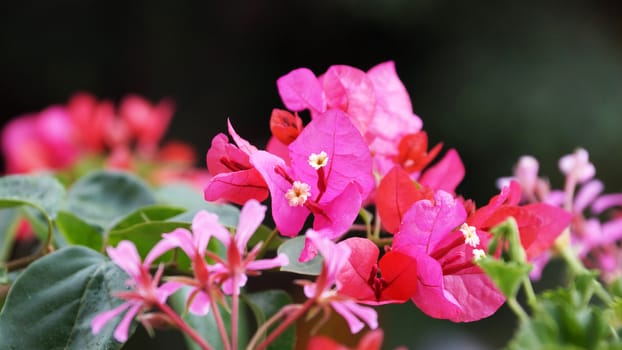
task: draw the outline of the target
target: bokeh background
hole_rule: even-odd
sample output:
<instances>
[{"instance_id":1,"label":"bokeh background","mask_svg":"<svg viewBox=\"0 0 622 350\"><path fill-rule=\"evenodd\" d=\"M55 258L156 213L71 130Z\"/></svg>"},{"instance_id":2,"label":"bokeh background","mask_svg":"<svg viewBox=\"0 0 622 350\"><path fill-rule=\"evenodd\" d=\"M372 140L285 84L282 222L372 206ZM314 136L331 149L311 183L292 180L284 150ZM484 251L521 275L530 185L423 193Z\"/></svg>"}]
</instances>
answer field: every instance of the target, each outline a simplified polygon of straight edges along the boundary
<instances>
[{"instance_id":1,"label":"bokeh background","mask_svg":"<svg viewBox=\"0 0 622 350\"><path fill-rule=\"evenodd\" d=\"M414 110L422 119L432 142L458 148L468 172L459 192L481 204L496 192L495 178L509 174L518 156L529 153L541 160L541 170L558 188L562 186L556 159L580 146L587 148L607 191L622 191L622 3L612 0L523 1L373 0L294 1L279 0L229 1L85 1L25 1L0 3L0 117L3 124L12 117L66 101L75 91L88 91L101 98L116 100L129 93L138 93L154 101L169 96L177 102L177 111L167 138L182 139L193 143L201 155L200 164L213 136L224 130L229 116L240 134L261 146L269 135L268 119L272 108L281 106L274 80L296 67L307 67L321 75L331 64L348 64L365 70L382 61L394 60L401 78L411 95ZM511 336L515 322L507 310L481 323L457 325L424 317L411 305L382 307L387 349L399 345L420 349L492 349L500 347ZM549 272L545 279L555 278L555 272ZM139 343L126 348L140 348Z\"/></svg>"}]
</instances>

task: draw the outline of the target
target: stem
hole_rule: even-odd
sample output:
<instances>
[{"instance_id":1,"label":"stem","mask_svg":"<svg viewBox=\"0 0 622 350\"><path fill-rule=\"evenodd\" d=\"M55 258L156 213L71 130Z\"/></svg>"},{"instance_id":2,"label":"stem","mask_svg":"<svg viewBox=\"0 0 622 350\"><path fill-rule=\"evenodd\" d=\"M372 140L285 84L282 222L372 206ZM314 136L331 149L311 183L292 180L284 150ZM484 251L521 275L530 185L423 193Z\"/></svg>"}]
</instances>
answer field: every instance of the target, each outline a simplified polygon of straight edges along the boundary
<instances>
[{"instance_id":1,"label":"stem","mask_svg":"<svg viewBox=\"0 0 622 350\"><path fill-rule=\"evenodd\" d=\"M507 304L518 317L521 322L524 323L528 322L529 318L528 314L525 311L522 307L517 301L515 297L512 297L507 299Z\"/></svg>"},{"instance_id":2,"label":"stem","mask_svg":"<svg viewBox=\"0 0 622 350\"><path fill-rule=\"evenodd\" d=\"M573 273L576 274L589 273L589 271L576 256L571 250L569 246L564 249L560 251L561 254ZM598 280L594 280L593 283L594 290L594 294L598 296L605 304L610 305L613 303L613 300L609 294Z\"/></svg>"},{"instance_id":3,"label":"stem","mask_svg":"<svg viewBox=\"0 0 622 350\"><path fill-rule=\"evenodd\" d=\"M237 350L238 346L238 324L239 302L239 290L236 286L237 286L236 282L235 273L232 277L232 283L234 286L234 292L232 296L232 302L231 325L231 342L233 350Z\"/></svg>"},{"instance_id":4,"label":"stem","mask_svg":"<svg viewBox=\"0 0 622 350\"><path fill-rule=\"evenodd\" d=\"M315 304L315 298L307 300L297 311L289 315L269 336L257 346L256 350L263 350L288 328L290 325L306 312L309 308Z\"/></svg>"},{"instance_id":5,"label":"stem","mask_svg":"<svg viewBox=\"0 0 622 350\"><path fill-rule=\"evenodd\" d=\"M292 311L291 309L295 309L303 306L297 303L296 305L286 305L283 307L274 315L260 326L255 333L248 344L246 349L250 350L254 348L256 343L260 340L261 337L268 329L272 325L286 314Z\"/></svg>"},{"instance_id":6,"label":"stem","mask_svg":"<svg viewBox=\"0 0 622 350\"><path fill-rule=\"evenodd\" d=\"M26 267L33 262L38 259L46 255L54 249L47 245L43 245L38 251L30 255L14 260L7 262L5 266L8 272L18 270Z\"/></svg>"},{"instance_id":7,"label":"stem","mask_svg":"<svg viewBox=\"0 0 622 350\"><path fill-rule=\"evenodd\" d=\"M534 290L531 282L528 276L523 277L523 287L525 291L527 302L533 311L536 311L540 309L536 299L535 291Z\"/></svg>"},{"instance_id":8,"label":"stem","mask_svg":"<svg viewBox=\"0 0 622 350\"><path fill-rule=\"evenodd\" d=\"M376 239L380 239L381 223L381 221L378 210L376 207L375 213L374 220L375 218L374 225L374 230L372 234L372 238Z\"/></svg>"},{"instance_id":9,"label":"stem","mask_svg":"<svg viewBox=\"0 0 622 350\"><path fill-rule=\"evenodd\" d=\"M165 314L171 318L178 328L189 336L204 350L211 350L213 349L209 343L197 332L192 328L176 313L165 303L159 303L158 306Z\"/></svg>"},{"instance_id":10,"label":"stem","mask_svg":"<svg viewBox=\"0 0 622 350\"><path fill-rule=\"evenodd\" d=\"M218 306L214 300L214 296L212 292L212 288L209 288L209 295L211 308L213 312L215 321L221 338L223 343L224 350L230 350L231 346L227 334Z\"/></svg>"}]
</instances>

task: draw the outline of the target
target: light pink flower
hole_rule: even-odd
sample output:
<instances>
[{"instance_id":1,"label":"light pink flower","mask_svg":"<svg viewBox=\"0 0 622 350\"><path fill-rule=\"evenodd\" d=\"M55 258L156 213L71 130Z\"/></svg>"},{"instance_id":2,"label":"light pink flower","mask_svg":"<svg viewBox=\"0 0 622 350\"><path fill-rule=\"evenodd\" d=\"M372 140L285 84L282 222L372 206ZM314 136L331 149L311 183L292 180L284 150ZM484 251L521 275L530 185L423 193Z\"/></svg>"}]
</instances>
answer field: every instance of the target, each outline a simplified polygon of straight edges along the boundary
<instances>
[{"instance_id":1,"label":"light pink flower","mask_svg":"<svg viewBox=\"0 0 622 350\"><path fill-rule=\"evenodd\" d=\"M573 153L562 157L559 161L559 168L565 175L574 178L578 183L583 183L594 177L595 173L595 168L593 164L589 162L589 154L585 149L579 148Z\"/></svg>"},{"instance_id":2,"label":"light pink flower","mask_svg":"<svg viewBox=\"0 0 622 350\"><path fill-rule=\"evenodd\" d=\"M377 313L373 308L360 305L353 299L345 295L338 293L341 286L337 276L340 270L348 261L351 251L349 246L336 244L329 239L325 238L324 234L311 229L306 232L306 236L316 248L323 258L323 265L322 270L315 283L309 283L304 286L304 293L309 298L315 298L320 305L329 305L346 320L352 333L358 333L366 324L372 329L378 328Z\"/></svg>"},{"instance_id":3,"label":"light pink flower","mask_svg":"<svg viewBox=\"0 0 622 350\"><path fill-rule=\"evenodd\" d=\"M137 315L161 304L165 303L167 298L179 288L175 286L158 286L159 281L162 273L162 268L160 268L154 277L149 272L150 262L149 257L142 263L134 244L129 241L121 241L116 248L108 247L107 252L112 261L125 271L130 277L125 283L132 289L129 291L121 291L113 293L116 297L126 301L114 309L101 313L91 320L91 326L94 334L100 333L104 326L117 316L125 311L126 313L114 331L114 336L119 342L123 342L127 341L129 327L132 321Z\"/></svg>"}]
</instances>

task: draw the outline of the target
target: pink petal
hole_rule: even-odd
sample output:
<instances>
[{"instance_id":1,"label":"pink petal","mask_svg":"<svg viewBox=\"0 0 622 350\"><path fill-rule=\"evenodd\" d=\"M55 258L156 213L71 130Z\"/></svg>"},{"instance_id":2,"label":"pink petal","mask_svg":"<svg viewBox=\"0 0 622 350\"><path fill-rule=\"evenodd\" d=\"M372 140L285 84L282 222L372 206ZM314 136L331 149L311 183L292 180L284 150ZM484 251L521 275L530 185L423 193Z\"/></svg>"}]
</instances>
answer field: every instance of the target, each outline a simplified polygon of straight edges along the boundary
<instances>
[{"instance_id":1,"label":"pink petal","mask_svg":"<svg viewBox=\"0 0 622 350\"><path fill-rule=\"evenodd\" d=\"M210 302L209 295L202 291L198 291L195 295L189 307L189 310L192 314L202 316L206 315L210 309Z\"/></svg>"},{"instance_id":2,"label":"pink petal","mask_svg":"<svg viewBox=\"0 0 622 350\"><path fill-rule=\"evenodd\" d=\"M266 151L275 155L281 158L289 165L291 162L289 155L289 150L287 145L280 141L275 137L271 136L266 146Z\"/></svg>"},{"instance_id":3,"label":"pink petal","mask_svg":"<svg viewBox=\"0 0 622 350\"><path fill-rule=\"evenodd\" d=\"M582 213L596 198L603 190L604 186L602 182L598 180L592 180L582 185L575 198L573 208L574 213Z\"/></svg>"},{"instance_id":4,"label":"pink petal","mask_svg":"<svg viewBox=\"0 0 622 350\"><path fill-rule=\"evenodd\" d=\"M173 281L168 281L157 288L157 291L156 291L158 299L161 303L165 303L169 296L173 294L179 290L179 289L185 285L181 283Z\"/></svg>"},{"instance_id":5,"label":"pink petal","mask_svg":"<svg viewBox=\"0 0 622 350\"><path fill-rule=\"evenodd\" d=\"M227 278L221 285L223 292L228 295L236 294L240 294L240 288L245 286L248 278L245 274L237 274L235 283L232 277Z\"/></svg>"},{"instance_id":6,"label":"pink petal","mask_svg":"<svg viewBox=\"0 0 622 350\"><path fill-rule=\"evenodd\" d=\"M266 207L262 205L257 201L251 199L244 205L241 211L238 225L236 231L235 238L240 252L244 252L246 249L247 242L261 224L265 216Z\"/></svg>"},{"instance_id":7,"label":"pink petal","mask_svg":"<svg viewBox=\"0 0 622 350\"><path fill-rule=\"evenodd\" d=\"M412 299L419 309L426 314L432 317L444 319L457 319L461 311L461 305L452 295L444 291L443 273L440 264L434 259L426 255L416 255L418 274L418 285Z\"/></svg>"},{"instance_id":8,"label":"pink petal","mask_svg":"<svg viewBox=\"0 0 622 350\"><path fill-rule=\"evenodd\" d=\"M114 263L120 267L134 279L137 279L141 273L141 259L133 242L125 240L118 243L117 248L109 247L107 249L108 255Z\"/></svg>"},{"instance_id":9,"label":"pink petal","mask_svg":"<svg viewBox=\"0 0 622 350\"><path fill-rule=\"evenodd\" d=\"M402 136L409 133L414 133L420 130L422 126L422 122L420 118L412 113L412 107L409 95L406 89L396 73L394 62L390 61L379 64L372 68L367 72L367 76L371 81L374 87L376 99L376 104L372 121L368 131L372 135L383 138L387 140L397 140Z\"/></svg>"},{"instance_id":10,"label":"pink petal","mask_svg":"<svg viewBox=\"0 0 622 350\"><path fill-rule=\"evenodd\" d=\"M221 160L224 158L232 161L246 168L250 168L251 167L248 161L248 155L235 146L229 143L228 137L225 134L221 133L215 136L212 140L211 145L207 152L206 159L207 166L210 174L214 176L221 173L229 173L235 171L225 165Z\"/></svg>"},{"instance_id":11,"label":"pink petal","mask_svg":"<svg viewBox=\"0 0 622 350\"><path fill-rule=\"evenodd\" d=\"M225 200L237 204L242 205L251 199L255 199L259 201L265 200L269 194L266 183L259 173L256 169L249 169L240 171L219 174L210 179L204 190L204 198L208 201Z\"/></svg>"},{"instance_id":12,"label":"pink petal","mask_svg":"<svg viewBox=\"0 0 622 350\"><path fill-rule=\"evenodd\" d=\"M338 245L326 236L331 233L325 230L317 231L310 229L305 232L306 236L320 253L324 260L323 263L327 272L327 286L332 285L336 280L336 276L342 266L346 264L349 258L351 251L347 245Z\"/></svg>"},{"instance_id":13,"label":"pink petal","mask_svg":"<svg viewBox=\"0 0 622 350\"><path fill-rule=\"evenodd\" d=\"M622 206L622 193L617 193L615 194L609 194L601 196L596 199L592 205L592 211L598 215L610 208L616 206Z\"/></svg>"},{"instance_id":14,"label":"pink petal","mask_svg":"<svg viewBox=\"0 0 622 350\"><path fill-rule=\"evenodd\" d=\"M103 328L106 324L118 315L131 306L131 304L126 302L111 310L100 313L91 320L91 326L93 334L98 334Z\"/></svg>"},{"instance_id":15,"label":"pink petal","mask_svg":"<svg viewBox=\"0 0 622 350\"><path fill-rule=\"evenodd\" d=\"M444 288L455 300L459 301L461 307L459 312L456 316L449 319L455 322L469 322L476 321L494 314L505 301L504 297L499 291L491 280L477 267L473 267L471 271L466 271L462 274L444 276Z\"/></svg>"},{"instance_id":16,"label":"pink petal","mask_svg":"<svg viewBox=\"0 0 622 350\"><path fill-rule=\"evenodd\" d=\"M346 245L352 250L348 261L342 265L337 275L337 280L340 286L339 292L359 300L375 300L376 298L373 291L368 282L373 267L377 262L379 251L378 247L368 239L357 237L352 237L337 244L340 245Z\"/></svg>"},{"instance_id":17,"label":"pink petal","mask_svg":"<svg viewBox=\"0 0 622 350\"><path fill-rule=\"evenodd\" d=\"M126 342L128 338L129 327L134 318L141 308L143 304L139 304L131 307L124 316L119 324L115 330L113 334L116 340L122 343Z\"/></svg>"},{"instance_id":18,"label":"pink petal","mask_svg":"<svg viewBox=\"0 0 622 350\"><path fill-rule=\"evenodd\" d=\"M294 70L278 79L277 82L278 91L285 106L292 111L301 111L306 109L310 109L319 112L324 112L325 106L322 90L320 83L312 71L306 68L300 68Z\"/></svg>"},{"instance_id":19,"label":"pink petal","mask_svg":"<svg viewBox=\"0 0 622 350\"><path fill-rule=\"evenodd\" d=\"M428 253L435 250L436 246L458 226L466 220L466 211L461 202L455 200L449 193L442 191L435 192L434 202L427 200L421 200L417 202L405 213L400 227L400 231L394 236L393 248L406 254L411 255L410 251L418 251Z\"/></svg>"},{"instance_id":20,"label":"pink petal","mask_svg":"<svg viewBox=\"0 0 622 350\"><path fill-rule=\"evenodd\" d=\"M313 226L314 230L327 230L331 232L330 239L336 239L340 237L349 230L358 215L361 207L362 201L358 186L354 183L350 183L341 194L325 205L321 206L325 215L320 215L316 213Z\"/></svg>"},{"instance_id":21,"label":"pink petal","mask_svg":"<svg viewBox=\"0 0 622 350\"><path fill-rule=\"evenodd\" d=\"M325 74L319 77L325 94L328 107L342 110L351 118L353 123L363 136L372 121L375 104L375 93L373 84L364 72L356 68L344 65L336 65L330 67Z\"/></svg>"},{"instance_id":22,"label":"pink petal","mask_svg":"<svg viewBox=\"0 0 622 350\"><path fill-rule=\"evenodd\" d=\"M350 121L347 115L338 110L331 110L318 116L309 123L293 143L289 145L291 160L291 166L295 173L296 179L311 185L313 196L317 195L318 172L309 165L309 156L313 153L318 154L323 151L328 154L328 163L323 169L325 175L327 188L320 202L328 202L340 194L350 182L355 181L360 187L361 196L365 198L376 185L372 173L372 161L367 143Z\"/></svg>"},{"instance_id":23,"label":"pink petal","mask_svg":"<svg viewBox=\"0 0 622 350\"><path fill-rule=\"evenodd\" d=\"M378 327L377 314L373 308L359 305L353 301L347 300L342 301L332 301L330 303L334 310L342 316L346 321L353 335L363 329L365 322L371 329L375 329Z\"/></svg>"},{"instance_id":24,"label":"pink petal","mask_svg":"<svg viewBox=\"0 0 622 350\"><path fill-rule=\"evenodd\" d=\"M176 248L180 248L192 259L194 259L195 253L195 249L192 240L192 235L188 230L180 228L175 230L171 233L163 234L163 239L158 242L150 251L145 259L144 263L147 265L151 265L156 259L170 250Z\"/></svg>"},{"instance_id":25,"label":"pink petal","mask_svg":"<svg viewBox=\"0 0 622 350\"><path fill-rule=\"evenodd\" d=\"M271 259L264 259L256 260L249 262L247 266L247 270L256 270L254 271L265 270L285 266L289 264L289 258L284 254L280 254L275 257Z\"/></svg>"},{"instance_id":26,"label":"pink petal","mask_svg":"<svg viewBox=\"0 0 622 350\"><path fill-rule=\"evenodd\" d=\"M456 188L462 180L464 178L465 172L464 166L456 150L450 148L446 153L444 157L436 164L428 168L423 174L420 180L421 183L430 187L433 189L438 190L438 189L450 192L454 192Z\"/></svg>"},{"instance_id":27,"label":"pink petal","mask_svg":"<svg viewBox=\"0 0 622 350\"><path fill-rule=\"evenodd\" d=\"M271 193L272 213L275 223L281 234L290 237L297 235L302 228L306 219L310 213L308 209L302 206L291 207L284 194L293 186L289 182L275 171L276 166L286 170L287 168L283 160L274 155L264 151L258 151L252 155L250 159L252 163L263 177L267 184Z\"/></svg>"},{"instance_id":28,"label":"pink petal","mask_svg":"<svg viewBox=\"0 0 622 350\"><path fill-rule=\"evenodd\" d=\"M229 133L240 150L246 154L249 155L257 151L257 148L244 139L240 136L237 133L234 129L229 119L227 120L228 126L228 131Z\"/></svg>"},{"instance_id":29,"label":"pink petal","mask_svg":"<svg viewBox=\"0 0 622 350\"><path fill-rule=\"evenodd\" d=\"M192 226L192 231L195 232L195 235L200 235L200 240L204 241L206 236L211 235L215 237L220 241L227 247L230 245L231 238L231 234L225 227L220 224L218 220L218 216L212 213L205 211L199 211L193 219Z\"/></svg>"},{"instance_id":30,"label":"pink petal","mask_svg":"<svg viewBox=\"0 0 622 350\"><path fill-rule=\"evenodd\" d=\"M607 244L613 244L613 242L619 241L622 237L622 218L618 218L607 222L602 225L603 236L606 237L605 242Z\"/></svg>"}]
</instances>

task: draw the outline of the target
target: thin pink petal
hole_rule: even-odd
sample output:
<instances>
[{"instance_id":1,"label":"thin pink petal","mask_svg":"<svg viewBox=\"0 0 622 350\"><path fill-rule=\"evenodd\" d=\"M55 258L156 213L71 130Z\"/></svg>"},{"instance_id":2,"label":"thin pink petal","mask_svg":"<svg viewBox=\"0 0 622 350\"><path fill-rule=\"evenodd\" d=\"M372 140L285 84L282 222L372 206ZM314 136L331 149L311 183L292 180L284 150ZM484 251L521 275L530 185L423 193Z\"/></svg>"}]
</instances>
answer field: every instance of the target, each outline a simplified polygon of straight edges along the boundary
<instances>
[{"instance_id":1,"label":"thin pink petal","mask_svg":"<svg viewBox=\"0 0 622 350\"><path fill-rule=\"evenodd\" d=\"M284 254L282 253L271 259L264 259L256 260L249 262L247 266L247 270L257 270L255 271L262 270L271 269L273 268L285 266L289 264L289 258Z\"/></svg>"},{"instance_id":2,"label":"thin pink petal","mask_svg":"<svg viewBox=\"0 0 622 350\"><path fill-rule=\"evenodd\" d=\"M181 283L173 281L169 281L158 287L156 292L157 294L158 300L162 303L166 302L169 296L173 294L179 290L179 289L185 285Z\"/></svg>"},{"instance_id":3,"label":"thin pink petal","mask_svg":"<svg viewBox=\"0 0 622 350\"><path fill-rule=\"evenodd\" d=\"M249 155L257 151L257 148L244 139L238 134L237 133L233 127L229 119L227 121L228 127L228 131L234 141L241 151L242 151L248 155Z\"/></svg>"},{"instance_id":4,"label":"thin pink petal","mask_svg":"<svg viewBox=\"0 0 622 350\"><path fill-rule=\"evenodd\" d=\"M278 79L277 82L278 91L285 106L292 111L301 111L306 109L310 109L319 112L323 112L325 108L321 84L312 71L306 68L300 68L294 70Z\"/></svg>"},{"instance_id":5,"label":"thin pink petal","mask_svg":"<svg viewBox=\"0 0 622 350\"><path fill-rule=\"evenodd\" d=\"M592 180L582 185L580 189L576 195L573 206L573 211L576 213L582 213L596 198L604 189L604 186L602 182L598 180Z\"/></svg>"},{"instance_id":6,"label":"thin pink petal","mask_svg":"<svg viewBox=\"0 0 622 350\"><path fill-rule=\"evenodd\" d=\"M120 267L134 279L136 279L140 276L141 260L136 248L133 242L125 240L118 243L117 248L109 247L107 248L107 252L112 261Z\"/></svg>"},{"instance_id":7,"label":"thin pink petal","mask_svg":"<svg viewBox=\"0 0 622 350\"><path fill-rule=\"evenodd\" d=\"M218 220L218 216L212 213L205 211L199 211L193 219L192 226L192 230L197 236L197 234L201 236L201 241L203 241L206 235L212 235L228 247L230 243L231 239L231 234L225 227L220 224Z\"/></svg>"},{"instance_id":8,"label":"thin pink petal","mask_svg":"<svg viewBox=\"0 0 622 350\"><path fill-rule=\"evenodd\" d=\"M128 338L129 327L134 318L141 308L143 304L139 304L131 307L124 316L119 324L115 330L113 334L116 340L122 343L126 342Z\"/></svg>"},{"instance_id":9,"label":"thin pink petal","mask_svg":"<svg viewBox=\"0 0 622 350\"><path fill-rule=\"evenodd\" d=\"M239 252L244 252L248 241L261 224L265 216L266 207L262 205L256 200L249 200L243 207L241 211L238 225L236 231L235 238Z\"/></svg>"},{"instance_id":10,"label":"thin pink petal","mask_svg":"<svg viewBox=\"0 0 622 350\"><path fill-rule=\"evenodd\" d=\"M111 310L100 313L91 320L91 326L93 334L98 334L103 328L106 324L132 305L129 303L124 303Z\"/></svg>"},{"instance_id":11,"label":"thin pink petal","mask_svg":"<svg viewBox=\"0 0 622 350\"><path fill-rule=\"evenodd\" d=\"M355 301L346 300L344 301L334 301L330 303L334 310L342 316L346 321L353 335L363 329L365 323L372 329L378 328L377 313L373 308L359 305Z\"/></svg>"},{"instance_id":12,"label":"thin pink petal","mask_svg":"<svg viewBox=\"0 0 622 350\"><path fill-rule=\"evenodd\" d=\"M192 314L202 316L206 315L210 309L210 300L208 294L202 291L198 291L194 297L189 307L189 310Z\"/></svg>"},{"instance_id":13,"label":"thin pink petal","mask_svg":"<svg viewBox=\"0 0 622 350\"><path fill-rule=\"evenodd\" d=\"M145 259L145 265L151 265L158 257L175 248L181 248L192 260L195 255L195 250L192 241L192 235L188 230L180 228L175 230L171 233L163 234L163 239L158 242L150 251Z\"/></svg>"},{"instance_id":14,"label":"thin pink petal","mask_svg":"<svg viewBox=\"0 0 622 350\"><path fill-rule=\"evenodd\" d=\"M601 196L596 199L592 205L592 211L597 215L612 207L617 206L622 206L622 193L617 193L615 194L609 194Z\"/></svg>"}]
</instances>

